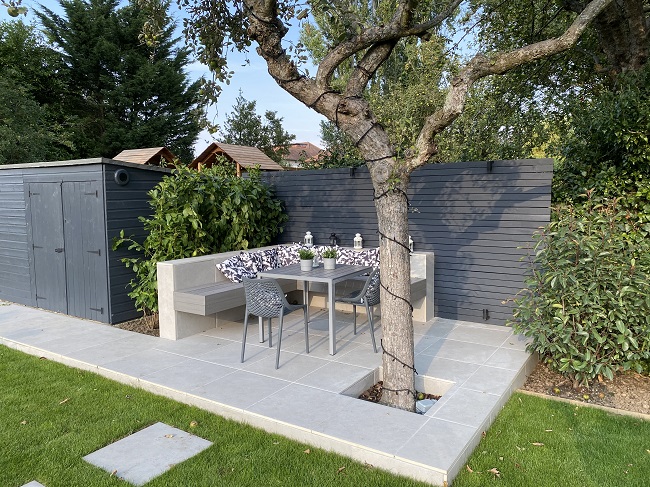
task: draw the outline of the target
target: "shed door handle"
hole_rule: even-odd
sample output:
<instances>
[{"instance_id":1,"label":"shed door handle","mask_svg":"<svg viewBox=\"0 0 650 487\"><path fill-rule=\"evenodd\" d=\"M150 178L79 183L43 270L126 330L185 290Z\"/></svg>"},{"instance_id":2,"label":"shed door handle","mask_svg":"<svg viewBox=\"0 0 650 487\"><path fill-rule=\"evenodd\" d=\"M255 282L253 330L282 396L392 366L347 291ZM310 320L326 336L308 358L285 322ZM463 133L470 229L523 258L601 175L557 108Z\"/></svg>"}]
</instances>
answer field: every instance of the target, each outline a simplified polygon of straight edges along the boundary
<instances>
[{"instance_id":1,"label":"shed door handle","mask_svg":"<svg viewBox=\"0 0 650 487\"><path fill-rule=\"evenodd\" d=\"M54 249L56 253L62 253L64 250L64 248L56 248Z\"/></svg>"}]
</instances>

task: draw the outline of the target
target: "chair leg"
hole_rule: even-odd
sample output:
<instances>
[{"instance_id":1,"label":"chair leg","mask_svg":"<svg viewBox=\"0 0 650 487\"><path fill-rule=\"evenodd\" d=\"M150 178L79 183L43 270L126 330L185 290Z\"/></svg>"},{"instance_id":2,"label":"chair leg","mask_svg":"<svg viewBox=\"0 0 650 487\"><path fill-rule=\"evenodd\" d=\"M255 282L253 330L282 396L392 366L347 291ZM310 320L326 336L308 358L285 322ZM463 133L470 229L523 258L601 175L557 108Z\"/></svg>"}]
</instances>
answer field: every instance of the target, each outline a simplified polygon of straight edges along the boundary
<instances>
[{"instance_id":1,"label":"chair leg","mask_svg":"<svg viewBox=\"0 0 650 487\"><path fill-rule=\"evenodd\" d=\"M241 360L242 364L244 362L244 358L246 341L248 322L249 315L248 310L246 307L244 324L242 341Z\"/></svg>"},{"instance_id":2,"label":"chair leg","mask_svg":"<svg viewBox=\"0 0 650 487\"><path fill-rule=\"evenodd\" d=\"M357 333L357 312L356 305L353 305L353 313L354 325L353 330L355 336Z\"/></svg>"},{"instance_id":3,"label":"chair leg","mask_svg":"<svg viewBox=\"0 0 650 487\"><path fill-rule=\"evenodd\" d=\"M307 310L305 306L304 311L304 320L305 336L306 352L308 355L309 351L309 342L308 321Z\"/></svg>"},{"instance_id":4,"label":"chair leg","mask_svg":"<svg viewBox=\"0 0 650 487\"><path fill-rule=\"evenodd\" d=\"M272 318L268 318L268 334L269 348L272 348Z\"/></svg>"},{"instance_id":5,"label":"chair leg","mask_svg":"<svg viewBox=\"0 0 650 487\"><path fill-rule=\"evenodd\" d=\"M276 360L275 369L279 369L279 363L281 344L282 335L283 323L283 311L280 312L279 320L278 343L277 342Z\"/></svg>"},{"instance_id":6,"label":"chair leg","mask_svg":"<svg viewBox=\"0 0 650 487\"><path fill-rule=\"evenodd\" d=\"M374 333L374 328L373 319L372 315L371 310L367 302L366 301L365 307L366 305L366 310L368 318L371 335L374 352L377 353L378 351L376 345L376 343Z\"/></svg>"}]
</instances>

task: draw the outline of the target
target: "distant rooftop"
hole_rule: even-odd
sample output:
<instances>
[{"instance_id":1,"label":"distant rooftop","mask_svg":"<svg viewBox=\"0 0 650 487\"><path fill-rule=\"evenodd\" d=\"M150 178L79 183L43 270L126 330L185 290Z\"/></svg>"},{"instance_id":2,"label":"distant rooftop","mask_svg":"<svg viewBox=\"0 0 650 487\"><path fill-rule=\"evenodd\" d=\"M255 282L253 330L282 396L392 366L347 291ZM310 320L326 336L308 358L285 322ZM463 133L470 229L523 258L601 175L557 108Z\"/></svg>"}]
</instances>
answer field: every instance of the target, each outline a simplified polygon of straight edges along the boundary
<instances>
[{"instance_id":1,"label":"distant rooftop","mask_svg":"<svg viewBox=\"0 0 650 487\"><path fill-rule=\"evenodd\" d=\"M118 154L112 159L116 160L140 164L167 167L175 167L173 162L176 158L174 154L165 147L156 147L154 148L148 148L124 150ZM164 160L164 164L160 162Z\"/></svg>"},{"instance_id":2,"label":"distant rooftop","mask_svg":"<svg viewBox=\"0 0 650 487\"><path fill-rule=\"evenodd\" d=\"M204 167L210 167L215 163L217 156L224 156L230 161L235 163L237 167L237 174L240 175L242 169L248 169L259 165L262 171L279 171L284 169L282 167L257 148L253 147L213 142L189 165L193 168Z\"/></svg>"}]
</instances>

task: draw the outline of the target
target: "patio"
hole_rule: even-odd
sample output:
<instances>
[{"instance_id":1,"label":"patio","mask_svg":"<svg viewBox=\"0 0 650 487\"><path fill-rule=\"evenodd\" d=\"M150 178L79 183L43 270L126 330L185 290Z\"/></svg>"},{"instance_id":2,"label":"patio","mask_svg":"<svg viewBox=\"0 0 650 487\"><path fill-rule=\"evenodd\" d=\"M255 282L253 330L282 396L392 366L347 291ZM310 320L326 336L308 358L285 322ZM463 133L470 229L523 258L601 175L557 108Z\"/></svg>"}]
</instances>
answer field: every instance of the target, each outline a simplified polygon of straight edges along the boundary
<instances>
[{"instance_id":1,"label":"patio","mask_svg":"<svg viewBox=\"0 0 650 487\"><path fill-rule=\"evenodd\" d=\"M290 315L285 329L279 370L274 369L275 350L257 342L255 330L251 327L244 364L239 363L242 322L227 322L207 332L176 341L142 335L85 320L11 304L0 308L0 344L87 370L277 433L372 464L377 467L439 485L452 480L513 390L521 384L534 365L534 358L524 351L525 343L508 328L436 318L426 323L415 323L416 363L420 391L443 394L443 398L423 416L359 400L346 394L355 395L378 380L382 354L374 354L363 318L357 336L352 334L351 315L338 311L337 355L329 356L327 311L312 307L310 329L311 354L305 355L300 312ZM379 320L376 338L381 337L381 324Z\"/></svg>"}]
</instances>

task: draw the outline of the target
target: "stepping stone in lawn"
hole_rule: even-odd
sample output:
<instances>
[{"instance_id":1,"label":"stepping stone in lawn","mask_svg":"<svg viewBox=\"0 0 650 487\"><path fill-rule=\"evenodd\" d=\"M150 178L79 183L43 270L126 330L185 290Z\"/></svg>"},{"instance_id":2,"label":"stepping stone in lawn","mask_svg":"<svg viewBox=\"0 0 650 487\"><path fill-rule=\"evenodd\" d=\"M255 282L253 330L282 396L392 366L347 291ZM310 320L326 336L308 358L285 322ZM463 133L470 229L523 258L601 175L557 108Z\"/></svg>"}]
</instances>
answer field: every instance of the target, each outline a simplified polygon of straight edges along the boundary
<instances>
[{"instance_id":1,"label":"stepping stone in lawn","mask_svg":"<svg viewBox=\"0 0 650 487\"><path fill-rule=\"evenodd\" d=\"M188 459L212 445L210 442L181 430L159 422L103 448L83 457L86 461L107 471L133 484L140 486L169 470L175 465Z\"/></svg>"},{"instance_id":2,"label":"stepping stone in lawn","mask_svg":"<svg viewBox=\"0 0 650 487\"><path fill-rule=\"evenodd\" d=\"M45 487L40 483L36 481L32 481L28 483L23 485L22 487ZM3 304L1 303L0 303L1 306Z\"/></svg>"}]
</instances>

